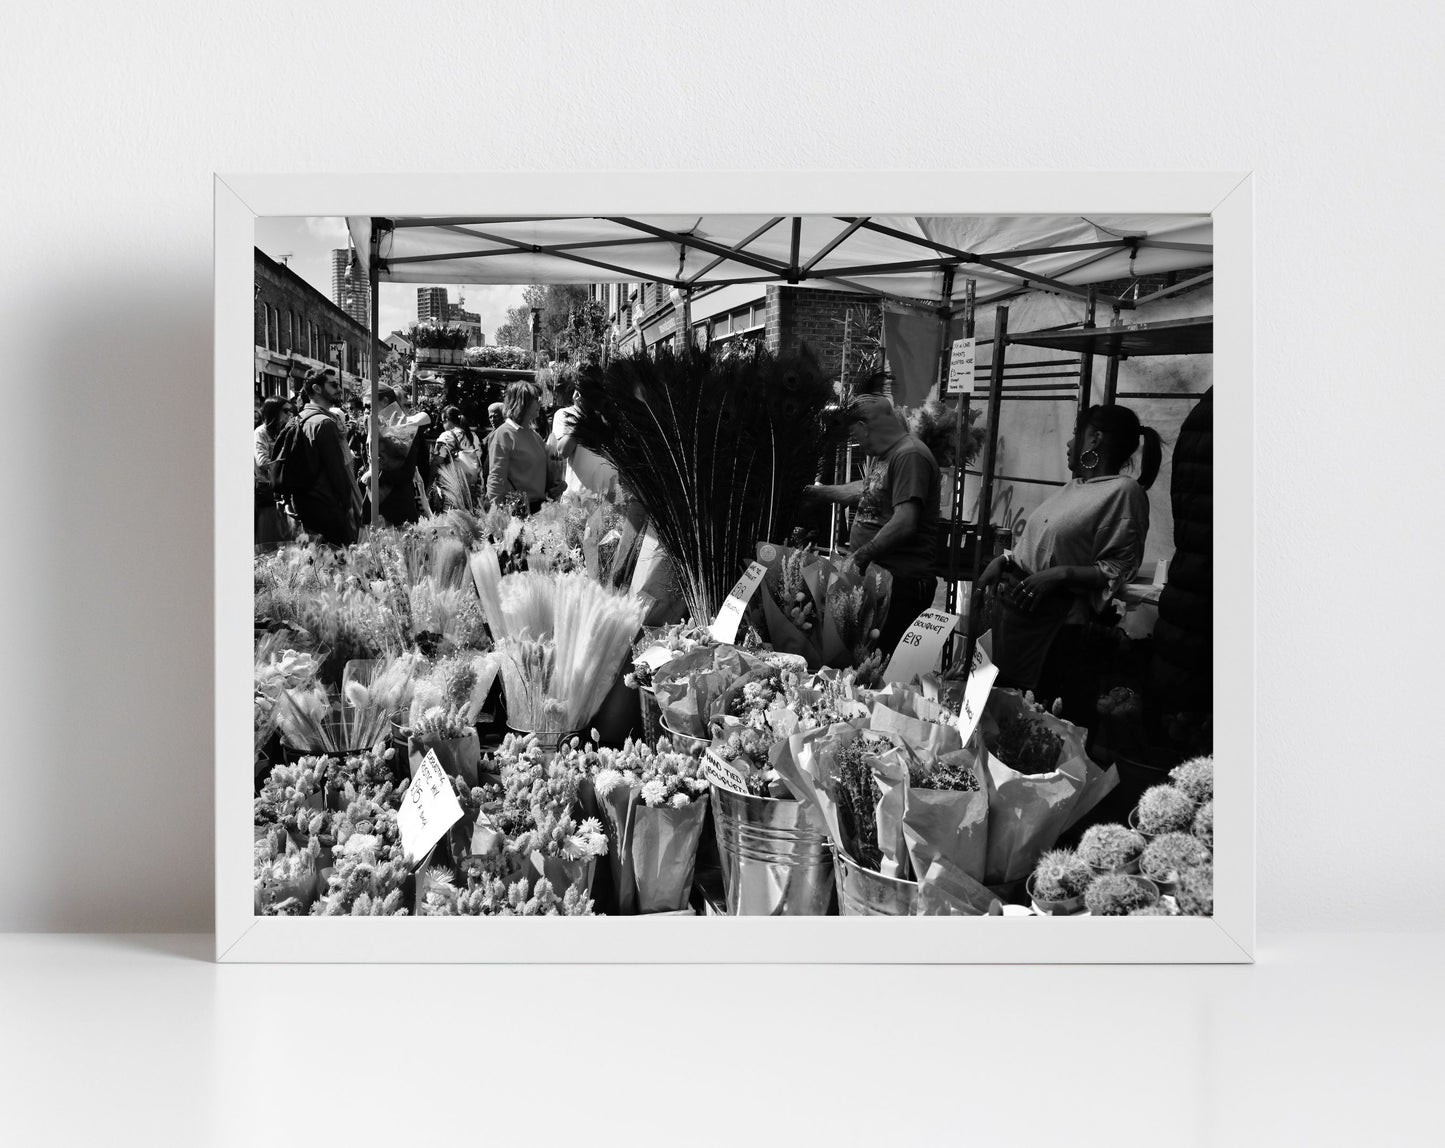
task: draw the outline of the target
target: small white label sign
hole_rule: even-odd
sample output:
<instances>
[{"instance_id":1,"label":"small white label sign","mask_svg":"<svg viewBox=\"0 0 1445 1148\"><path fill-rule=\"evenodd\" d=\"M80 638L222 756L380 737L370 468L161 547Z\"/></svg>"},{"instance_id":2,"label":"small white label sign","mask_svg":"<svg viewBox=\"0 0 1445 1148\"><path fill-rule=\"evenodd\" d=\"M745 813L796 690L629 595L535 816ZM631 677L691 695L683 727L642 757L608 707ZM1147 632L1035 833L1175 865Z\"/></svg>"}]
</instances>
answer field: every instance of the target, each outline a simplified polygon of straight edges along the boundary
<instances>
[{"instance_id":1,"label":"small white label sign","mask_svg":"<svg viewBox=\"0 0 1445 1148\"><path fill-rule=\"evenodd\" d=\"M938 668L943 645L959 622L960 615L929 609L920 614L904 634L889 661L883 680L890 683L911 684L915 677L922 678Z\"/></svg>"},{"instance_id":2,"label":"small white label sign","mask_svg":"<svg viewBox=\"0 0 1445 1148\"><path fill-rule=\"evenodd\" d=\"M975 645L971 666L959 715L956 724L964 742L968 741L977 725L987 702L990 692L999 672L997 666L992 663L986 650L982 637Z\"/></svg>"},{"instance_id":3,"label":"small white label sign","mask_svg":"<svg viewBox=\"0 0 1445 1148\"><path fill-rule=\"evenodd\" d=\"M946 394L953 395L971 393L975 370L976 338L961 338L953 342L950 360L950 369L946 389Z\"/></svg>"},{"instance_id":4,"label":"small white label sign","mask_svg":"<svg viewBox=\"0 0 1445 1148\"><path fill-rule=\"evenodd\" d=\"M757 589L766 574L766 568L761 562L753 561L737 584L732 589L709 629L710 634L719 643L730 644L734 641L748 602Z\"/></svg>"},{"instance_id":5,"label":"small white label sign","mask_svg":"<svg viewBox=\"0 0 1445 1148\"><path fill-rule=\"evenodd\" d=\"M450 781L443 771L434 750L429 750L407 790L398 814L398 825L404 852L409 863L414 864L424 859L445 833L463 814Z\"/></svg>"},{"instance_id":6,"label":"small white label sign","mask_svg":"<svg viewBox=\"0 0 1445 1148\"><path fill-rule=\"evenodd\" d=\"M704 771L710 781L738 793L748 794L746 780L740 771L724 760L716 750L709 748L704 751Z\"/></svg>"}]
</instances>

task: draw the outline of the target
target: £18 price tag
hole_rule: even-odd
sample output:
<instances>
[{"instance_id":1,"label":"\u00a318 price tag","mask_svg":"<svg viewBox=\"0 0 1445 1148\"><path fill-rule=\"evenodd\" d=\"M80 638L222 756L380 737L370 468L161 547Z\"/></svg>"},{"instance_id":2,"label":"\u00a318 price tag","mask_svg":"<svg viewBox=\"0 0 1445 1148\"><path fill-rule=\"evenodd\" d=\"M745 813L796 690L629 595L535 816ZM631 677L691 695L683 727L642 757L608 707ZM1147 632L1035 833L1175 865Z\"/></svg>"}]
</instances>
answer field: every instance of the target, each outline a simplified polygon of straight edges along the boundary
<instances>
[{"instance_id":1,"label":"\u00a318 price tag","mask_svg":"<svg viewBox=\"0 0 1445 1148\"><path fill-rule=\"evenodd\" d=\"M883 676L884 682L908 685L916 678L922 678L937 668L944 643L958 623L960 616L929 608L918 616L902 637L890 660Z\"/></svg>"}]
</instances>

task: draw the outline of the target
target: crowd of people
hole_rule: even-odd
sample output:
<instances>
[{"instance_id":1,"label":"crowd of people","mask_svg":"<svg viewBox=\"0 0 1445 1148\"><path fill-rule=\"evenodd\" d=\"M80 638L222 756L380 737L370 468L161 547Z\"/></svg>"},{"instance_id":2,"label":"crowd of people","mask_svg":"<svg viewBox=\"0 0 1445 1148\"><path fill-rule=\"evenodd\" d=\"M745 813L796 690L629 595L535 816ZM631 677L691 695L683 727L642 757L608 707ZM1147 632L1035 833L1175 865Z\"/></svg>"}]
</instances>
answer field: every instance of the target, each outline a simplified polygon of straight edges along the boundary
<instances>
[{"instance_id":1,"label":"crowd of people","mask_svg":"<svg viewBox=\"0 0 1445 1148\"><path fill-rule=\"evenodd\" d=\"M1148 490L1161 466L1160 437L1125 406L1093 406L1081 416L1067 450L1071 479L1032 513L1012 547L988 563L974 589L975 631L990 629L1000 683L1060 700L1064 716L1086 725L1098 687L1088 673L1100 660L1090 648L1108 603L1140 569L1149 522ZM579 411L571 385L561 385L545 438L541 388L532 380L517 380L488 411L489 428L473 427L458 406L445 406L434 438L423 432L431 416L410 410L405 396L386 386L379 387L379 519L396 526L448 507L472 511L501 502L527 514L570 490L612 493L617 476L607 463L573 441L572 426ZM335 545L351 544L371 517L369 435L365 406L357 399L346 400L336 370L318 367L305 376L293 398L269 397L261 405L255 430L256 544L264 548L303 532ZM810 497L854 508L846 551L859 568L878 562L892 577L892 598L879 646L891 652L912 620L937 601L941 471L933 455L882 393L857 396L848 411L852 441L865 457L865 477L849 484L811 487Z\"/></svg>"},{"instance_id":2,"label":"crowd of people","mask_svg":"<svg viewBox=\"0 0 1445 1148\"><path fill-rule=\"evenodd\" d=\"M475 428L455 404L440 411L440 433L429 434L430 414L411 409L406 395L385 384L378 388L378 517L387 525L403 525L435 511L457 508L470 512L500 502L528 514L569 490L609 493L617 480L609 465L572 440L572 425L579 411L571 384L559 387L549 435L541 434L543 390L531 379L510 382L501 401L488 407L488 429ZM308 371L291 397L273 396L261 402L254 431L255 543L261 549L304 533L340 547L356 542L362 525L371 521L370 430L366 407L358 396L346 397L337 370L327 367Z\"/></svg>"}]
</instances>

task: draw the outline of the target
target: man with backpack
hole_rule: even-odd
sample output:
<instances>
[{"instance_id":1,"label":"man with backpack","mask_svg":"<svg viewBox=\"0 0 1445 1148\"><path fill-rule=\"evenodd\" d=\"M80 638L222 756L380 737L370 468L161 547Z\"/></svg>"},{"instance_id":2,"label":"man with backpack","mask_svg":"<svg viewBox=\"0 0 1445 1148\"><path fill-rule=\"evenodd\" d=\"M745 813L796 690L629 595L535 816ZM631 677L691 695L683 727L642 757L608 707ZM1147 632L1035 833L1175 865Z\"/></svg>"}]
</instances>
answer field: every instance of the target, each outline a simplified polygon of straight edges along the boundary
<instances>
[{"instance_id":1,"label":"man with backpack","mask_svg":"<svg viewBox=\"0 0 1445 1148\"><path fill-rule=\"evenodd\" d=\"M342 431L330 411L343 400L340 380L335 368L321 367L307 372L299 392L306 403L279 434L272 452L276 490L289 498L304 532L334 545L348 545L357 541L362 503L361 492L350 465Z\"/></svg>"}]
</instances>

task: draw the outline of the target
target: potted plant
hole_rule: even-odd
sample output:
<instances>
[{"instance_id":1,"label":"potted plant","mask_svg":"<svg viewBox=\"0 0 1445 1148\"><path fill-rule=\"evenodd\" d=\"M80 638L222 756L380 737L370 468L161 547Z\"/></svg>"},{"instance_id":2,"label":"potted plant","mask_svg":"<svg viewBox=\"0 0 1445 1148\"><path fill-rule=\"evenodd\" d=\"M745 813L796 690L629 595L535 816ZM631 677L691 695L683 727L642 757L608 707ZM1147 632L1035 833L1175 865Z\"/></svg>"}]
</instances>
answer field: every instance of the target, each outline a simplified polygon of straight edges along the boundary
<instances>
[{"instance_id":1,"label":"potted plant","mask_svg":"<svg viewBox=\"0 0 1445 1148\"><path fill-rule=\"evenodd\" d=\"M1180 873L1203 863L1209 859L1208 851L1200 841L1189 832L1171 832L1163 834L1149 842L1140 858L1140 874L1154 881L1162 894L1175 894Z\"/></svg>"},{"instance_id":2,"label":"potted plant","mask_svg":"<svg viewBox=\"0 0 1445 1148\"><path fill-rule=\"evenodd\" d=\"M1212 916L1213 910L1212 875L1212 861L1184 871L1180 874L1175 895L1176 901L1182 914L1192 916Z\"/></svg>"},{"instance_id":3,"label":"potted plant","mask_svg":"<svg viewBox=\"0 0 1445 1148\"><path fill-rule=\"evenodd\" d=\"M1126 873L1138 873L1139 859L1146 845L1144 838L1134 830L1117 824L1107 823L1092 826L1083 833L1076 850L1077 855L1098 874Z\"/></svg>"},{"instance_id":4,"label":"potted plant","mask_svg":"<svg viewBox=\"0 0 1445 1148\"><path fill-rule=\"evenodd\" d=\"M1116 873L1102 875L1095 879L1085 893L1085 905L1093 916L1124 916L1156 904L1159 896L1158 890L1152 881L1140 876Z\"/></svg>"},{"instance_id":5,"label":"potted plant","mask_svg":"<svg viewBox=\"0 0 1445 1148\"><path fill-rule=\"evenodd\" d=\"M1191 829L1195 814L1195 805L1184 792L1171 785L1158 785L1146 790L1130 817L1130 825L1148 839L1169 832L1187 832Z\"/></svg>"},{"instance_id":6,"label":"potted plant","mask_svg":"<svg viewBox=\"0 0 1445 1148\"><path fill-rule=\"evenodd\" d=\"M1212 800L1206 802L1197 810L1192 827L1193 834L1212 852L1213 846L1212 834L1213 828L1213 805Z\"/></svg>"},{"instance_id":7,"label":"potted plant","mask_svg":"<svg viewBox=\"0 0 1445 1148\"><path fill-rule=\"evenodd\" d=\"M1183 762L1170 771L1169 776L1175 787L1183 792L1197 806L1213 799L1213 765L1212 756L1202 756Z\"/></svg>"},{"instance_id":8,"label":"potted plant","mask_svg":"<svg viewBox=\"0 0 1445 1148\"><path fill-rule=\"evenodd\" d=\"M1042 915L1072 915L1083 911L1084 893L1096 875L1090 865L1069 849L1056 849L1042 854L1026 885L1034 909Z\"/></svg>"}]
</instances>

